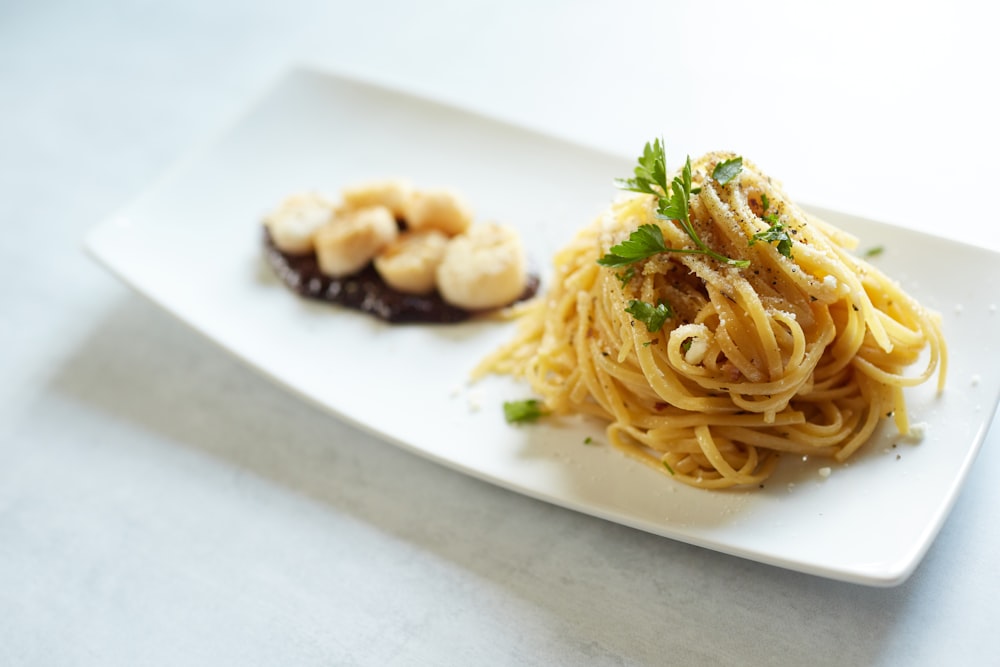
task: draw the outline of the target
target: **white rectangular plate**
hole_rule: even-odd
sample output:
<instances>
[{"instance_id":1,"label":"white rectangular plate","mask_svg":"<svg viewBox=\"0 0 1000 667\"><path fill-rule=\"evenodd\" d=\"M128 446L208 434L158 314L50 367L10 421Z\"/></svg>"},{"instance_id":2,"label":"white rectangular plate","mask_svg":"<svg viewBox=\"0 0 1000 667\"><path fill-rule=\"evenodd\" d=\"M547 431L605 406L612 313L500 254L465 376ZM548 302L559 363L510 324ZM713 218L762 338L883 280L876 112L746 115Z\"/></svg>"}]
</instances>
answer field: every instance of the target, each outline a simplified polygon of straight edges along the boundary
<instances>
[{"instance_id":1,"label":"white rectangular plate","mask_svg":"<svg viewBox=\"0 0 1000 667\"><path fill-rule=\"evenodd\" d=\"M549 502L688 543L795 570L868 585L896 585L910 575L939 530L982 443L1000 394L1000 359L989 354L988 341L1000 338L1000 317L992 300L1000 275L996 253L829 211L820 214L861 237L863 246L885 245L886 252L874 261L925 304L943 313L951 354L947 391L939 397L929 385L908 393L912 420L927 423L927 435L919 444L881 433L858 457L821 478L817 470L830 462L786 460L763 490L708 492L685 487L624 457L603 442L602 428L592 422L511 427L502 419L501 402L530 395L527 388L503 377L467 385L470 368L513 333L510 323L478 322L454 326L390 326L355 312L299 299L277 282L260 260L261 216L292 191L338 191L344 184L401 175L424 187L447 186L460 190L475 207L478 219L499 220L519 228L538 267L547 267L553 251L600 212L615 194L611 179L631 173L631 158L604 154L407 94L319 72L296 69L277 81L232 128L181 164L119 214L93 230L86 243L91 253L127 283L260 371L339 416L413 452L490 482ZM589 435L599 446L583 445Z\"/></svg>"}]
</instances>

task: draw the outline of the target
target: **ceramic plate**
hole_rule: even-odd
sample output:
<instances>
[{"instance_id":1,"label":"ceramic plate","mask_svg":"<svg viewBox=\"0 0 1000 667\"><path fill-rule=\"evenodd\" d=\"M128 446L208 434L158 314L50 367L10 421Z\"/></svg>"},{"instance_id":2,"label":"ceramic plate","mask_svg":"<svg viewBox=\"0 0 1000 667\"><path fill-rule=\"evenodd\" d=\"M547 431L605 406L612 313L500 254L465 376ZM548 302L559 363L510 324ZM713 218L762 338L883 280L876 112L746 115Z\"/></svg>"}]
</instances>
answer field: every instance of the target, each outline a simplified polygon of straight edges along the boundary
<instances>
[{"instance_id":1,"label":"ceramic plate","mask_svg":"<svg viewBox=\"0 0 1000 667\"><path fill-rule=\"evenodd\" d=\"M1000 318L993 301L1000 274L996 253L830 211L820 214L861 237L863 246L883 245L887 250L874 261L925 304L942 312L951 354L947 391L938 397L930 386L908 392L912 420L926 424L926 436L919 444L881 433L848 465L834 465L828 478L817 472L829 462L786 460L763 490L710 492L687 488L625 457L605 443L601 427L585 421L512 428L502 419L501 402L531 395L527 387L502 377L468 385L469 372L481 358L512 335L511 323L476 322L453 326L390 326L355 312L299 299L278 283L261 261L260 218L287 194L305 190L336 192L345 184L400 175L423 187L446 186L459 190L475 206L477 219L501 221L519 228L538 267L547 267L553 252L600 212L615 194L612 178L631 173L632 156L604 154L419 97L304 68L284 75L226 132L184 161L119 214L94 229L86 241L89 251L121 279L255 368L345 420L420 455L529 496L691 544L802 572L869 585L895 585L911 574L941 526L982 444L1000 393L1000 358L989 354L988 341L1000 338Z\"/></svg>"}]
</instances>

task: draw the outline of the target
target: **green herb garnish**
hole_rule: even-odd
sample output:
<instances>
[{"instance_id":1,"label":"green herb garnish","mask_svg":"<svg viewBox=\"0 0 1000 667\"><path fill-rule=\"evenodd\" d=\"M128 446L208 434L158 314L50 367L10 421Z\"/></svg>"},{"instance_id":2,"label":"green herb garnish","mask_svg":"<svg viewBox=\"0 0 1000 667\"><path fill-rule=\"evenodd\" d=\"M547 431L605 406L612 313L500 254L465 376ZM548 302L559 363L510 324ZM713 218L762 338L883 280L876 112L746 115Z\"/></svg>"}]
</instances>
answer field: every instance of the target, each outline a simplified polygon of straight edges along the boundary
<instances>
[{"instance_id":1,"label":"green herb garnish","mask_svg":"<svg viewBox=\"0 0 1000 667\"><path fill-rule=\"evenodd\" d=\"M508 423L516 423L533 422L546 414L542 407L541 401L537 399L527 399L525 400L503 402L503 409L505 418Z\"/></svg>"},{"instance_id":2,"label":"green herb garnish","mask_svg":"<svg viewBox=\"0 0 1000 667\"><path fill-rule=\"evenodd\" d=\"M630 266L624 271L620 272L616 274L616 276L620 282L623 288L629 283L634 276L636 270L634 266Z\"/></svg>"},{"instance_id":3,"label":"green herb garnish","mask_svg":"<svg viewBox=\"0 0 1000 667\"><path fill-rule=\"evenodd\" d=\"M599 259L598 263L604 266L623 266L665 252L706 255L726 264L740 268L749 266L749 260L738 260L726 257L708 247L700 237L689 220L689 197L701 190L692 186L692 174L689 156L680 174L671 181L667 181L664 151L660 139L646 144L634 170L634 178L616 180L616 185L625 190L654 195L657 199L656 217L661 220L677 222L697 247L693 249L669 248L663 243L662 233L656 225L644 225L630 235L628 240L611 248L610 253ZM723 178L736 167L731 165L722 169ZM739 173L738 168L725 182ZM743 161L738 157L740 170ZM718 164L713 173L720 170Z\"/></svg>"},{"instance_id":4,"label":"green herb garnish","mask_svg":"<svg viewBox=\"0 0 1000 667\"><path fill-rule=\"evenodd\" d=\"M779 253L789 258L792 258L792 240L783 224L776 213L767 213L770 206L770 201L766 194L761 193L761 199L763 215L760 217L771 225L769 229L763 232L759 232L753 235L748 244L750 246L754 245L757 241L762 241L772 243L777 243L777 249Z\"/></svg>"},{"instance_id":5,"label":"green herb garnish","mask_svg":"<svg viewBox=\"0 0 1000 667\"><path fill-rule=\"evenodd\" d=\"M777 216L766 216L765 220L772 223L768 230L754 234L749 241L748 245L752 246L758 241L762 241L770 243L777 243L777 249L779 253L789 258L792 258L792 241L783 223L777 221Z\"/></svg>"},{"instance_id":6,"label":"green herb garnish","mask_svg":"<svg viewBox=\"0 0 1000 667\"><path fill-rule=\"evenodd\" d=\"M661 229L653 224L644 224L630 234L629 238L621 243L610 248L610 253L598 260L599 264L610 267L625 266L669 250L665 245Z\"/></svg>"},{"instance_id":7,"label":"green herb garnish","mask_svg":"<svg viewBox=\"0 0 1000 667\"><path fill-rule=\"evenodd\" d=\"M587 436L583 441L584 446L585 445L589 445L593 444L593 439L589 436Z\"/></svg>"},{"instance_id":8,"label":"green herb garnish","mask_svg":"<svg viewBox=\"0 0 1000 667\"><path fill-rule=\"evenodd\" d=\"M775 213L768 214L767 212L770 206L770 201L766 194L762 193L761 195L762 209L762 214L761 218L773 226L779 223L779 216Z\"/></svg>"},{"instance_id":9,"label":"green herb garnish","mask_svg":"<svg viewBox=\"0 0 1000 667\"><path fill-rule=\"evenodd\" d=\"M876 257L881 255L885 250L884 246L875 246L865 251L864 256L867 257Z\"/></svg>"},{"instance_id":10,"label":"green herb garnish","mask_svg":"<svg viewBox=\"0 0 1000 667\"><path fill-rule=\"evenodd\" d=\"M632 315L638 320L644 323L650 333L654 333L660 330L667 319L673 317L673 312L669 305L662 301L655 306L640 300L632 299L625 311Z\"/></svg>"},{"instance_id":11,"label":"green herb garnish","mask_svg":"<svg viewBox=\"0 0 1000 667\"><path fill-rule=\"evenodd\" d=\"M737 157L729 160L725 160L716 164L711 177L722 185L726 185L736 177L742 170L742 157Z\"/></svg>"},{"instance_id":12,"label":"green herb garnish","mask_svg":"<svg viewBox=\"0 0 1000 667\"><path fill-rule=\"evenodd\" d=\"M635 178L629 179L615 179L616 187L630 191L651 194L661 198L668 193L665 157L661 140L655 139L652 145L647 142L643 151L643 155L638 158L637 165L634 169Z\"/></svg>"},{"instance_id":13,"label":"green herb garnish","mask_svg":"<svg viewBox=\"0 0 1000 667\"><path fill-rule=\"evenodd\" d=\"M664 466L671 475L674 475L675 473L674 471L668 463L668 462L664 460L662 462Z\"/></svg>"}]
</instances>

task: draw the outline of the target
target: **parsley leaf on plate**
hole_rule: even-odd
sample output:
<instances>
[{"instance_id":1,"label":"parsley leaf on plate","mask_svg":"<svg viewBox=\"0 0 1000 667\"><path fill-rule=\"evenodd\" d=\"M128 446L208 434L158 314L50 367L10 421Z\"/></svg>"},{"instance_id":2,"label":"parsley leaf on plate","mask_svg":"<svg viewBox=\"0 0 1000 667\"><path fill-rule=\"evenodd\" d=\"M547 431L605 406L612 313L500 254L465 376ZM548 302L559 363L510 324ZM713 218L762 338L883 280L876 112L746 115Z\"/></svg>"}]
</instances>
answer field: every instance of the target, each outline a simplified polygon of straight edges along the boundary
<instances>
[{"instance_id":1,"label":"parsley leaf on plate","mask_svg":"<svg viewBox=\"0 0 1000 667\"><path fill-rule=\"evenodd\" d=\"M541 401L537 399L527 399L516 401L507 401L503 403L503 409L505 418L508 423L516 423L533 422L546 414L542 407Z\"/></svg>"},{"instance_id":2,"label":"parsley leaf on plate","mask_svg":"<svg viewBox=\"0 0 1000 667\"><path fill-rule=\"evenodd\" d=\"M864 256L868 258L880 256L885 250L884 246L875 246L868 249L864 252Z\"/></svg>"}]
</instances>

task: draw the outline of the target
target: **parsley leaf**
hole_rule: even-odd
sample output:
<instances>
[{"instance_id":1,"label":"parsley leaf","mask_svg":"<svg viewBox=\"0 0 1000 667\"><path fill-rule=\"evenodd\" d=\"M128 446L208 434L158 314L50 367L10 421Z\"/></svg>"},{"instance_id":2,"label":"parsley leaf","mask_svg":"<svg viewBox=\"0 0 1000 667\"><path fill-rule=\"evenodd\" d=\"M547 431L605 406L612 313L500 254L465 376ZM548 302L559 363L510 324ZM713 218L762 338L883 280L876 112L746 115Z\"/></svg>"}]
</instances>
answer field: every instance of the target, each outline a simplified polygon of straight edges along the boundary
<instances>
[{"instance_id":1,"label":"parsley leaf","mask_svg":"<svg viewBox=\"0 0 1000 667\"><path fill-rule=\"evenodd\" d=\"M711 177L722 185L726 185L742 172L742 157L739 156L732 159L722 161L716 164Z\"/></svg>"},{"instance_id":2,"label":"parsley leaf","mask_svg":"<svg viewBox=\"0 0 1000 667\"><path fill-rule=\"evenodd\" d=\"M598 264L612 267L625 266L668 250L665 245L662 234L662 230L657 226L652 224L645 224L630 234L629 238L621 243L610 248L610 252L598 260Z\"/></svg>"},{"instance_id":3,"label":"parsley leaf","mask_svg":"<svg viewBox=\"0 0 1000 667\"><path fill-rule=\"evenodd\" d=\"M673 317L673 311L667 303L661 301L655 306L640 300L629 300L629 306L624 310L646 325L648 332L653 333L659 331L667 319Z\"/></svg>"},{"instance_id":4,"label":"parsley leaf","mask_svg":"<svg viewBox=\"0 0 1000 667\"><path fill-rule=\"evenodd\" d=\"M635 275L636 267L634 266L630 266L624 271L620 272L616 274L616 276L620 282L623 288L628 284Z\"/></svg>"},{"instance_id":5,"label":"parsley leaf","mask_svg":"<svg viewBox=\"0 0 1000 667\"><path fill-rule=\"evenodd\" d=\"M677 222L698 248L694 249L668 248L663 242L662 233L657 227L658 244L651 243L646 231L639 236L634 231L627 241L612 248L610 253L601 258L598 263L604 266L623 266L663 252L669 252L706 255L726 264L740 268L749 267L749 261L729 258L711 249L700 237L690 221L689 212L689 202L691 195L700 192L700 188L693 187L691 166L689 156L681 173L668 182L666 172L664 149L661 141L657 139L651 144L647 142L634 170L634 178L616 180L616 185L625 190L654 195L657 199L656 217L662 220ZM723 162L727 165L723 170L727 183L742 169L742 157ZM644 227L656 227L653 225L643 225L640 230Z\"/></svg>"},{"instance_id":6,"label":"parsley leaf","mask_svg":"<svg viewBox=\"0 0 1000 667\"><path fill-rule=\"evenodd\" d=\"M767 212L770 206L770 201L766 194L762 193L761 197L762 209L764 214L760 217L771 225L768 230L754 234L747 245L753 246L758 240L770 243L777 243L777 249L779 253L791 259L792 257L792 240L785 227L780 221L778 214L774 213L768 214Z\"/></svg>"},{"instance_id":7,"label":"parsley leaf","mask_svg":"<svg viewBox=\"0 0 1000 667\"><path fill-rule=\"evenodd\" d=\"M776 215L765 216L766 221L771 222L771 226L768 230L754 234L750 240L748 245L752 246L758 241L763 241L769 243L777 243L777 248L778 252L788 258L792 258L792 241L783 223L779 222Z\"/></svg>"},{"instance_id":8,"label":"parsley leaf","mask_svg":"<svg viewBox=\"0 0 1000 667\"><path fill-rule=\"evenodd\" d=\"M508 423L516 423L533 422L546 414L541 405L541 401L537 399L528 399L517 401L508 401L503 403L503 409L505 418Z\"/></svg>"},{"instance_id":9,"label":"parsley leaf","mask_svg":"<svg viewBox=\"0 0 1000 667\"><path fill-rule=\"evenodd\" d=\"M868 249L864 252L864 257L876 257L882 254L885 250L884 246L876 246Z\"/></svg>"},{"instance_id":10,"label":"parsley leaf","mask_svg":"<svg viewBox=\"0 0 1000 667\"><path fill-rule=\"evenodd\" d=\"M621 189L660 196L665 192L666 172L665 157L663 147L659 139L655 139L652 145L647 142L643 151L643 155L638 158L638 163L634 170L635 178L629 179L616 179L615 183Z\"/></svg>"},{"instance_id":11,"label":"parsley leaf","mask_svg":"<svg viewBox=\"0 0 1000 667\"><path fill-rule=\"evenodd\" d=\"M690 221L689 214L689 200L691 195L701 190L692 188L692 175L690 159L688 156L680 175L674 178L670 185L672 196L669 200L660 199L657 217L678 222L694 243L698 246L698 250L671 249L675 252L702 254L709 256L723 263L740 268L746 268L750 264L749 260L737 260L726 257L708 247L702 240Z\"/></svg>"}]
</instances>

